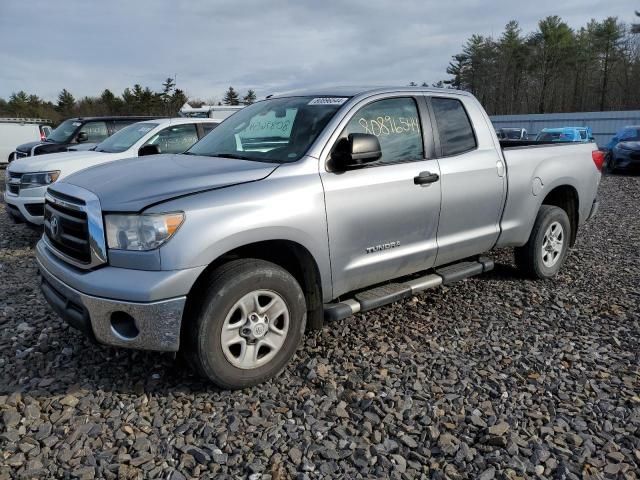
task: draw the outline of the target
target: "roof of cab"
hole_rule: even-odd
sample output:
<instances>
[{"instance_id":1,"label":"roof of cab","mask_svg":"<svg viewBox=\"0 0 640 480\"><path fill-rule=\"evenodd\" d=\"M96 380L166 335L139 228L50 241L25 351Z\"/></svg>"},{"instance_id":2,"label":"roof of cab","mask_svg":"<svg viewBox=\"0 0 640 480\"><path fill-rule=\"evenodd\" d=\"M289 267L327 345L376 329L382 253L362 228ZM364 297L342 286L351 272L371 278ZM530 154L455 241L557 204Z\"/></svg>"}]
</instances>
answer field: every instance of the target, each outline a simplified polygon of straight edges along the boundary
<instances>
[{"instance_id":1,"label":"roof of cab","mask_svg":"<svg viewBox=\"0 0 640 480\"><path fill-rule=\"evenodd\" d=\"M441 93L471 96L468 92L454 89L425 87L413 87L405 86L401 87L359 86L338 86L334 87L309 88L278 93L269 96L266 98L278 98L294 96L324 96L347 97L353 97L361 95L371 95L375 94L397 92L420 93Z\"/></svg>"},{"instance_id":2,"label":"roof of cab","mask_svg":"<svg viewBox=\"0 0 640 480\"><path fill-rule=\"evenodd\" d=\"M98 116L76 117L72 117L65 120L84 121L92 121L101 120L105 121L122 120L150 120L155 119L166 118L166 117L135 115L130 116Z\"/></svg>"}]
</instances>

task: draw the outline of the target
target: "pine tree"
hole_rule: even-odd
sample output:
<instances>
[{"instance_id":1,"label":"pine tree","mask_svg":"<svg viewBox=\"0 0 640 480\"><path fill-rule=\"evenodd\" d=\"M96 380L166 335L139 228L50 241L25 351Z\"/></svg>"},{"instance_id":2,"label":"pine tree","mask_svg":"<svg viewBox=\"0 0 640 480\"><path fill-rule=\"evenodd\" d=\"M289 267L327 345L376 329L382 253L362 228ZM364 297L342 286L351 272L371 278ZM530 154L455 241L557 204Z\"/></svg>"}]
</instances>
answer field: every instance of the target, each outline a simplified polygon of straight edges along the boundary
<instances>
[{"instance_id":1,"label":"pine tree","mask_svg":"<svg viewBox=\"0 0 640 480\"><path fill-rule=\"evenodd\" d=\"M243 98L243 101L244 105L250 105L256 102L256 95L254 90L250 89L249 89L247 93Z\"/></svg>"},{"instance_id":2,"label":"pine tree","mask_svg":"<svg viewBox=\"0 0 640 480\"><path fill-rule=\"evenodd\" d=\"M64 89L58 94L58 99L57 108L60 113L65 116L70 116L72 113L75 106L75 99L71 93L68 90Z\"/></svg>"},{"instance_id":3,"label":"pine tree","mask_svg":"<svg viewBox=\"0 0 640 480\"><path fill-rule=\"evenodd\" d=\"M234 88L230 86L226 93L225 94L223 99L223 103L226 105L230 105L234 106L239 105L240 102L238 93L234 90Z\"/></svg>"}]
</instances>

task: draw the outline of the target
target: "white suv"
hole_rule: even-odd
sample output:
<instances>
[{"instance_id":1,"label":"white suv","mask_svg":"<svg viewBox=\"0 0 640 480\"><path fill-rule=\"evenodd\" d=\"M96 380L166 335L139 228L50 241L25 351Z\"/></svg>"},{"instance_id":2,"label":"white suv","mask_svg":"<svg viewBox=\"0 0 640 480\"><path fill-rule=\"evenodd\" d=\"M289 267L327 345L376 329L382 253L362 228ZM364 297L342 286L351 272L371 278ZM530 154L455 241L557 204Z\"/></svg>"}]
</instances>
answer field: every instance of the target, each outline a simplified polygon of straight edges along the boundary
<instances>
[{"instance_id":1,"label":"white suv","mask_svg":"<svg viewBox=\"0 0 640 480\"><path fill-rule=\"evenodd\" d=\"M129 125L103 141L88 151L55 153L19 159L9 164L5 177L7 183L4 195L9 214L18 222L24 221L33 225L43 225L44 198L48 185L75 172L92 166L127 158L160 153L182 153L217 126L220 121L204 118L170 118L149 120Z\"/></svg>"}]
</instances>

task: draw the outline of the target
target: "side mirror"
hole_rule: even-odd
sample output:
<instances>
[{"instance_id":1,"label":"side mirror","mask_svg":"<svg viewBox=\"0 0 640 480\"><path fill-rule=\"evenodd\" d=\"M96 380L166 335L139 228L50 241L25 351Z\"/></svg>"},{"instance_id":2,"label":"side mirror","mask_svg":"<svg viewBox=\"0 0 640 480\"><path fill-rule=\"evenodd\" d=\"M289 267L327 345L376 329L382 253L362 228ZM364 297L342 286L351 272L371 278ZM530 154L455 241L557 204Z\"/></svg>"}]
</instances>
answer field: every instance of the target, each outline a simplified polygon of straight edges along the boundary
<instances>
[{"instance_id":1,"label":"side mirror","mask_svg":"<svg viewBox=\"0 0 640 480\"><path fill-rule=\"evenodd\" d=\"M83 143L88 141L89 140L87 132L79 132L76 137L76 141L79 143Z\"/></svg>"},{"instance_id":2,"label":"side mirror","mask_svg":"<svg viewBox=\"0 0 640 480\"><path fill-rule=\"evenodd\" d=\"M161 154L160 149L157 145L149 144L147 145L143 145L138 151L138 156L143 156Z\"/></svg>"},{"instance_id":3,"label":"side mirror","mask_svg":"<svg viewBox=\"0 0 640 480\"><path fill-rule=\"evenodd\" d=\"M382 154L380 144L377 137L371 134L355 133L351 133L347 138L343 138L338 141L331 155L332 167L336 170L345 170L357 168L376 161L381 158Z\"/></svg>"}]
</instances>

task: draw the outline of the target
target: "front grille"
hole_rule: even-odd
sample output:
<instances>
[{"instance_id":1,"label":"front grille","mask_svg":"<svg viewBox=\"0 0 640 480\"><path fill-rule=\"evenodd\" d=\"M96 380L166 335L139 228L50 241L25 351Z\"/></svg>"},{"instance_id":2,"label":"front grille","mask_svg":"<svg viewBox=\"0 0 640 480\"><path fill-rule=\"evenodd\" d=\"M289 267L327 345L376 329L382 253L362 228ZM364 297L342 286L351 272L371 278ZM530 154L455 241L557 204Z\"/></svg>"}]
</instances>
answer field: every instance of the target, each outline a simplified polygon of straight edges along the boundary
<instances>
[{"instance_id":1,"label":"front grille","mask_svg":"<svg viewBox=\"0 0 640 480\"><path fill-rule=\"evenodd\" d=\"M640 160L640 152L633 152L630 154L630 158L634 160Z\"/></svg>"},{"instance_id":2,"label":"front grille","mask_svg":"<svg viewBox=\"0 0 640 480\"><path fill-rule=\"evenodd\" d=\"M46 237L54 248L65 255L81 263L88 264L91 262L91 256L87 212L60 204L54 203L47 198L45 201L44 214L44 228ZM85 203L78 199L74 199L73 203L77 205ZM70 204L70 197L65 195L65 202ZM52 196L57 194L50 192Z\"/></svg>"}]
</instances>

